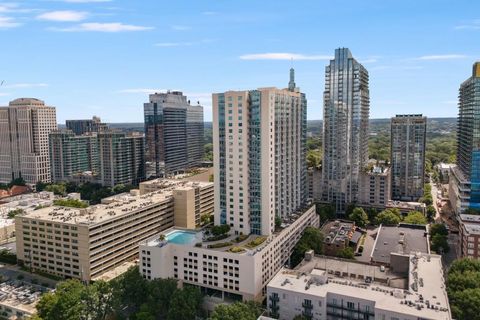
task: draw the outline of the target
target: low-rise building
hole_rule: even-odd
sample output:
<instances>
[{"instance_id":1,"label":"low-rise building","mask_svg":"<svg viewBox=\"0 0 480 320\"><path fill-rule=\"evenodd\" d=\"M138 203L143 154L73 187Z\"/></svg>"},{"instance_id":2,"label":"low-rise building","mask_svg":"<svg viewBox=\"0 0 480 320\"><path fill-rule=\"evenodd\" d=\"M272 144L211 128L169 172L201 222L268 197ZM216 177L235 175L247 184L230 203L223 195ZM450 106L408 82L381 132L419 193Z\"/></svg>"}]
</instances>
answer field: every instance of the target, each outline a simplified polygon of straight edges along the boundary
<instances>
[{"instance_id":1,"label":"low-rise building","mask_svg":"<svg viewBox=\"0 0 480 320\"><path fill-rule=\"evenodd\" d=\"M322 191L322 172L321 168L309 168L307 171L308 194L309 198L314 200L315 201L321 201Z\"/></svg>"},{"instance_id":2,"label":"low-rise building","mask_svg":"<svg viewBox=\"0 0 480 320\"><path fill-rule=\"evenodd\" d=\"M353 236L356 228L354 222L348 221L335 220L327 223L322 227L322 231L324 235L324 251L326 255L335 256L337 255L339 251L348 247Z\"/></svg>"},{"instance_id":3,"label":"low-rise building","mask_svg":"<svg viewBox=\"0 0 480 320\"><path fill-rule=\"evenodd\" d=\"M203 230L186 230L175 228L164 232L162 236L157 236L144 242L140 246L140 271L145 279L167 278L179 279L183 283L197 286L208 295L239 300L254 300L261 301L266 292L266 285L275 274L287 263L295 245L304 231L308 226L319 227L319 219L315 211L315 206L311 206L303 212L293 215L283 223L283 228L269 236L261 236L252 234L248 236L231 235L227 238L219 241L205 242L205 234Z\"/></svg>"},{"instance_id":4,"label":"low-rise building","mask_svg":"<svg viewBox=\"0 0 480 320\"><path fill-rule=\"evenodd\" d=\"M19 320L28 319L36 313L36 305L40 299L42 292L46 289L37 285L26 285L16 281L9 280L9 281L0 283L0 319L15 319Z\"/></svg>"},{"instance_id":5,"label":"low-rise building","mask_svg":"<svg viewBox=\"0 0 480 320\"><path fill-rule=\"evenodd\" d=\"M395 208L399 210L403 215L407 215L409 212L413 211L417 211L423 213L425 216L426 210L426 206L424 203L418 202L408 202L402 201L388 200L387 205L386 204L385 209L393 209Z\"/></svg>"},{"instance_id":6,"label":"low-rise building","mask_svg":"<svg viewBox=\"0 0 480 320\"><path fill-rule=\"evenodd\" d=\"M471 184L470 180L463 174L459 167L455 165L450 168L449 181L449 198L452 209L457 216L469 208L470 204Z\"/></svg>"},{"instance_id":7,"label":"low-rise building","mask_svg":"<svg viewBox=\"0 0 480 320\"><path fill-rule=\"evenodd\" d=\"M364 206L367 206L377 208L384 208L387 204L390 199L391 189L390 187L391 185L390 168L386 167L378 166L374 166L371 170L362 172L360 176L360 182L361 186L359 196L359 203Z\"/></svg>"},{"instance_id":8,"label":"low-rise building","mask_svg":"<svg viewBox=\"0 0 480 320\"><path fill-rule=\"evenodd\" d=\"M302 315L308 319L314 320L333 319L377 319L392 320L396 319L409 320L452 320L447 294L445 288L441 256L418 253L408 255L406 273L397 273L374 266L362 263L319 257L315 257L309 261L304 261L297 270L282 269L267 285L267 304L270 315L275 319L290 320L298 315Z\"/></svg>"},{"instance_id":9,"label":"low-rise building","mask_svg":"<svg viewBox=\"0 0 480 320\"><path fill-rule=\"evenodd\" d=\"M445 184L449 182L449 177L451 169L456 165L454 164L444 163L440 163L436 165L439 175L439 179L442 184Z\"/></svg>"},{"instance_id":10,"label":"low-rise building","mask_svg":"<svg viewBox=\"0 0 480 320\"><path fill-rule=\"evenodd\" d=\"M425 225L400 224L397 226L388 226L380 225L377 232L375 242L370 257L371 263L381 265L394 266L402 256L408 255L412 252L430 253L428 233Z\"/></svg>"},{"instance_id":11,"label":"low-rise building","mask_svg":"<svg viewBox=\"0 0 480 320\"><path fill-rule=\"evenodd\" d=\"M176 210L176 205L183 209L189 206L181 201L191 201L186 197L177 197L177 188L181 192L190 185L195 184L190 182L182 182L166 188L145 194L141 194L138 190L132 190L130 194L122 194L103 199L101 204L84 208L73 208L53 206L36 210L16 217L16 230L17 256L20 264L65 278L78 278L86 281L98 279L106 272L121 266L137 257L139 242L144 241L156 234L173 226L176 216L191 215L187 210ZM181 221L189 221L186 217ZM213 191L209 197L213 196Z\"/></svg>"},{"instance_id":12,"label":"low-rise building","mask_svg":"<svg viewBox=\"0 0 480 320\"><path fill-rule=\"evenodd\" d=\"M458 252L460 257L465 257L477 259L480 258L480 215L460 214L459 225L459 248Z\"/></svg>"}]
</instances>

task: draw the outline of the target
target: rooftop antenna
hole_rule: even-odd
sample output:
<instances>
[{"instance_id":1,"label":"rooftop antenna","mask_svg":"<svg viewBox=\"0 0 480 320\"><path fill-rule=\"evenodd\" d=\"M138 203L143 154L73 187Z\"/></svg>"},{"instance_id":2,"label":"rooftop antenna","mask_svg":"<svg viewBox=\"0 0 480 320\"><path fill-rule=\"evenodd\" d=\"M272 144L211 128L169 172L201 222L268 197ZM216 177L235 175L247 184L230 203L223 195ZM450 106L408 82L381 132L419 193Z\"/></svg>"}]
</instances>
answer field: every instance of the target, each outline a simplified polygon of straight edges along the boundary
<instances>
[{"instance_id":1,"label":"rooftop antenna","mask_svg":"<svg viewBox=\"0 0 480 320\"><path fill-rule=\"evenodd\" d=\"M5 82L5 80L2 80L0 84L1 87Z\"/></svg>"},{"instance_id":2,"label":"rooftop antenna","mask_svg":"<svg viewBox=\"0 0 480 320\"><path fill-rule=\"evenodd\" d=\"M294 92L296 87L295 80L295 72L293 67L291 67L290 70L290 80L288 86L289 91ZM293 63L293 57L292 59L292 65Z\"/></svg>"}]
</instances>

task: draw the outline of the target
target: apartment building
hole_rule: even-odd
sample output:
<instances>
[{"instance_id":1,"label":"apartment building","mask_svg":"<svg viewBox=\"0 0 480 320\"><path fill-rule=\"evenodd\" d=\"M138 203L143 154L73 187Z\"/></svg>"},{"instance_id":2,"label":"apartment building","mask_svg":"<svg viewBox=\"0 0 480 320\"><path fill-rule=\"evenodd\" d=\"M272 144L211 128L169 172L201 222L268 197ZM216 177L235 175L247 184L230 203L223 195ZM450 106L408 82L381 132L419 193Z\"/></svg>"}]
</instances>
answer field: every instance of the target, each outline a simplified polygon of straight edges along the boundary
<instances>
[{"instance_id":1,"label":"apartment building","mask_svg":"<svg viewBox=\"0 0 480 320\"><path fill-rule=\"evenodd\" d=\"M47 182L51 181L49 149L49 145L48 140L50 132L57 129L56 112L54 107L46 106L44 102L38 99L32 98L20 98L10 102L8 107L0 107L0 183L7 183L16 178L23 178L27 184L35 184L40 181Z\"/></svg>"},{"instance_id":2,"label":"apartment building","mask_svg":"<svg viewBox=\"0 0 480 320\"><path fill-rule=\"evenodd\" d=\"M290 80L288 89L266 88L247 91L229 91L222 93L213 94L213 126L215 202L215 220L222 224L229 224L237 233L267 235L273 233L275 217L283 218L302 208L307 199L306 146L306 111L307 104L305 95L295 85L293 68L290 72Z\"/></svg>"},{"instance_id":3,"label":"apartment building","mask_svg":"<svg viewBox=\"0 0 480 320\"><path fill-rule=\"evenodd\" d=\"M359 203L360 205L378 208L384 208L387 204L390 199L391 186L390 175L390 170L388 167L374 166L371 170L367 171L363 171L360 176L360 184L361 186L359 196Z\"/></svg>"},{"instance_id":4,"label":"apartment building","mask_svg":"<svg viewBox=\"0 0 480 320\"><path fill-rule=\"evenodd\" d=\"M337 213L343 214L348 204L358 203L360 188L360 173L366 167L368 159L368 127L370 103L369 96L369 77L368 72L352 55L349 49L345 48L335 49L335 57L325 69L324 111L323 136L323 177L322 200L335 205Z\"/></svg>"},{"instance_id":5,"label":"apartment building","mask_svg":"<svg viewBox=\"0 0 480 320\"><path fill-rule=\"evenodd\" d=\"M407 115L397 115L391 119L391 187L393 200L408 201L416 201L423 196L423 191L425 180L425 158L427 118L419 114L409 114Z\"/></svg>"},{"instance_id":6,"label":"apartment building","mask_svg":"<svg viewBox=\"0 0 480 320\"><path fill-rule=\"evenodd\" d=\"M138 250L139 242L146 240L162 231L174 226L175 220L186 221L195 220L190 212L182 209L190 205L188 197L178 197L175 191L188 189L189 184L193 187L196 183L188 182L183 182L141 195L140 190L132 190L130 194L123 194L103 199L101 204L81 209L53 206L32 211L24 215L15 217L16 231L17 255L20 263L26 266L66 278L76 278L88 281L97 279L103 274L138 256ZM205 198L213 198L213 190L209 189L210 194L205 193ZM189 217L181 218L182 214Z\"/></svg>"},{"instance_id":7,"label":"apartment building","mask_svg":"<svg viewBox=\"0 0 480 320\"><path fill-rule=\"evenodd\" d=\"M89 171L96 175L98 174L100 169L99 158L98 139L96 133L92 133L84 135L75 135L73 131L69 130L57 130L50 133L49 138L49 149L51 169L52 179L53 182L60 182L68 180L78 174Z\"/></svg>"},{"instance_id":8,"label":"apartment building","mask_svg":"<svg viewBox=\"0 0 480 320\"><path fill-rule=\"evenodd\" d=\"M102 123L100 118L96 116L93 116L92 119L78 120L66 120L66 126L69 130L73 131L75 135L82 135L86 133L97 132L108 130L108 126L106 123Z\"/></svg>"},{"instance_id":9,"label":"apartment building","mask_svg":"<svg viewBox=\"0 0 480 320\"><path fill-rule=\"evenodd\" d=\"M390 320L452 320L447 293L444 286L444 277L441 256L429 254L413 253L406 257L403 268L405 272L400 272L396 270L386 269L362 263L316 256L303 262L300 268L295 270L283 269L270 281L267 287L267 304L270 316L276 319L285 320L290 320L297 316L301 316L313 320L336 319L360 319L371 320L375 319Z\"/></svg>"},{"instance_id":10,"label":"apartment building","mask_svg":"<svg viewBox=\"0 0 480 320\"><path fill-rule=\"evenodd\" d=\"M103 185L112 187L118 184L127 184L138 185L141 181L145 180L145 149L144 151L145 141L143 135L136 133L126 134L118 131L111 130L98 133L99 161L99 173L98 180Z\"/></svg>"},{"instance_id":11,"label":"apartment building","mask_svg":"<svg viewBox=\"0 0 480 320\"><path fill-rule=\"evenodd\" d=\"M204 153L204 140L203 107L199 104L191 106L190 101L182 92L176 91L169 91L165 93L157 93L149 95L149 102L144 104L147 172L147 176L154 176L161 177L191 168L200 166Z\"/></svg>"},{"instance_id":12,"label":"apartment building","mask_svg":"<svg viewBox=\"0 0 480 320\"><path fill-rule=\"evenodd\" d=\"M238 240L237 235L231 235L220 242L231 244L217 248L205 239L205 230L189 230L174 228L165 231L141 244L139 249L140 255L140 271L145 279L169 278L178 279L182 283L198 286L205 294L214 296L224 299L261 301L266 292L266 286L272 277L288 262L293 249L305 229L310 226L319 227L319 218L315 211L315 206L311 206L303 212L293 215L290 220L284 222L282 229L268 236L260 236L253 234L244 239Z\"/></svg>"},{"instance_id":13,"label":"apartment building","mask_svg":"<svg viewBox=\"0 0 480 320\"><path fill-rule=\"evenodd\" d=\"M458 253L460 257L471 258L476 259L480 258L480 216L476 215L466 214L459 214L459 242Z\"/></svg>"},{"instance_id":14,"label":"apartment building","mask_svg":"<svg viewBox=\"0 0 480 320\"><path fill-rule=\"evenodd\" d=\"M458 215L468 208L480 209L480 147L480 137L477 133L478 124L480 120L480 115L477 110L480 108L480 100L477 98L480 93L480 62L474 63L471 77L464 81L461 85L459 91L459 112L457 122L457 166L451 168L449 197L453 208Z\"/></svg>"}]
</instances>

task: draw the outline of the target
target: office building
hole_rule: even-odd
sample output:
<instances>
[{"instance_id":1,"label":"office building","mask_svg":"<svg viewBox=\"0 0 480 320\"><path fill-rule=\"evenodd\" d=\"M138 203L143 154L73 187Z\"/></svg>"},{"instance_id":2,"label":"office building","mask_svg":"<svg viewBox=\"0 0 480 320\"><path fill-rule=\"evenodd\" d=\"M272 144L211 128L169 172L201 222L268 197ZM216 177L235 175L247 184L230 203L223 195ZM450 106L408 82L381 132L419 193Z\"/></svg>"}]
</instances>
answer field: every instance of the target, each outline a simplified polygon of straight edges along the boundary
<instances>
[{"instance_id":1,"label":"office building","mask_svg":"<svg viewBox=\"0 0 480 320\"><path fill-rule=\"evenodd\" d=\"M37 270L50 273L61 277L81 279L87 281L97 279L107 272L135 258L138 254L139 242L143 241L162 231L172 227L177 216L182 222L189 219L179 217L183 214L191 216L187 210L182 212L181 208L189 207L190 203L182 203L182 201L190 201L189 197L176 197L175 189L185 190L190 187L197 189L197 185L192 182L179 181L156 191L144 194L137 190L103 199L101 204L80 209L54 206L38 209L16 217L16 240L19 263ZM200 197L213 198L213 191L211 190ZM202 183L203 188L209 183ZM180 210L175 208L180 205Z\"/></svg>"},{"instance_id":2,"label":"office building","mask_svg":"<svg viewBox=\"0 0 480 320\"><path fill-rule=\"evenodd\" d=\"M319 218L312 203L307 201L305 148L306 132L306 98L295 86L293 69L291 69L288 89L265 88L247 91L230 91L213 95L213 123L215 206L215 225L229 224L231 229L220 243L211 241L211 233L207 230L189 230L173 228L143 243L140 248L140 270L145 279L166 278L176 278L182 282L199 287L208 295L237 300L262 300L268 282L282 266L289 263L289 257L305 229L310 226L319 227Z\"/></svg>"},{"instance_id":3,"label":"office building","mask_svg":"<svg viewBox=\"0 0 480 320\"><path fill-rule=\"evenodd\" d=\"M229 91L213 95L213 126L215 201L215 220L222 224L229 224L237 233L265 235L272 235L275 225L275 217L284 218L302 208L307 199L306 160L306 117L307 107L305 94L301 93L295 86L293 69L291 69L289 89L265 88L247 91Z\"/></svg>"},{"instance_id":4,"label":"office building","mask_svg":"<svg viewBox=\"0 0 480 320\"><path fill-rule=\"evenodd\" d=\"M146 147L147 176L155 176L159 177L173 174L177 172L200 166L203 159L204 152L203 123L203 107L199 105L191 105L189 100L179 91L169 91L166 93L159 93L151 94L149 98L149 102L144 104L144 112Z\"/></svg>"},{"instance_id":5,"label":"office building","mask_svg":"<svg viewBox=\"0 0 480 320\"><path fill-rule=\"evenodd\" d=\"M323 179L322 200L334 204L337 212L341 214L345 212L347 204L358 203L359 199L360 173L367 164L368 158L368 141L369 101L369 80L368 71L358 62L354 59L348 48L340 48L335 50L335 57L326 68L325 73L323 140Z\"/></svg>"},{"instance_id":6,"label":"office building","mask_svg":"<svg viewBox=\"0 0 480 320\"><path fill-rule=\"evenodd\" d=\"M381 166L374 166L370 171L362 171L360 177L361 184L358 203L363 206L382 209L385 207L390 199L390 189L391 183L390 172L390 168Z\"/></svg>"},{"instance_id":7,"label":"office building","mask_svg":"<svg viewBox=\"0 0 480 320\"><path fill-rule=\"evenodd\" d=\"M66 127L77 135L82 135L86 133L95 132L100 132L108 129L108 125L106 123L102 123L100 117L93 116L92 119L78 120L66 120Z\"/></svg>"},{"instance_id":8,"label":"office building","mask_svg":"<svg viewBox=\"0 0 480 320\"><path fill-rule=\"evenodd\" d=\"M138 185L141 181L145 180L145 168L144 139L143 135L136 133L127 134L116 131L110 130L98 133L99 161L99 171L98 180L103 185L112 187L118 184L127 184Z\"/></svg>"},{"instance_id":9,"label":"office building","mask_svg":"<svg viewBox=\"0 0 480 320\"><path fill-rule=\"evenodd\" d=\"M10 102L8 107L0 107L0 183L9 183L12 179L23 178L27 184L35 184L40 181L47 182L51 181L48 138L50 132L57 129L56 112L54 107L46 106L43 101L32 98L20 98Z\"/></svg>"},{"instance_id":10,"label":"office building","mask_svg":"<svg viewBox=\"0 0 480 320\"><path fill-rule=\"evenodd\" d=\"M51 172L53 182L60 182L69 180L76 175L88 171L98 175L99 169L99 154L98 141L96 133L92 133L83 135L75 135L73 131L69 130L57 130L50 133L49 139Z\"/></svg>"},{"instance_id":11,"label":"office building","mask_svg":"<svg viewBox=\"0 0 480 320\"><path fill-rule=\"evenodd\" d=\"M336 319L360 319L371 320L375 319L392 320L452 320L447 293L444 284L444 276L441 256L431 254L413 253L405 256L398 269L382 268L364 263L321 257L307 257L296 270L282 269L270 282L267 287L267 304L269 313L273 318L281 320L291 320L297 316L301 316L313 320Z\"/></svg>"},{"instance_id":12,"label":"office building","mask_svg":"<svg viewBox=\"0 0 480 320\"><path fill-rule=\"evenodd\" d=\"M391 119L391 187L393 200L410 201L416 201L423 196L425 169L426 128L427 119L420 114L413 114L409 115L397 115Z\"/></svg>"},{"instance_id":13,"label":"office building","mask_svg":"<svg viewBox=\"0 0 480 320\"><path fill-rule=\"evenodd\" d=\"M450 180L450 198L453 209L458 214L469 208L480 210L480 136L477 132L480 121L480 101L478 97L480 94L480 62L476 62L473 66L472 76L463 82L460 87L459 94L459 111L457 123L457 166L451 169Z\"/></svg>"}]
</instances>

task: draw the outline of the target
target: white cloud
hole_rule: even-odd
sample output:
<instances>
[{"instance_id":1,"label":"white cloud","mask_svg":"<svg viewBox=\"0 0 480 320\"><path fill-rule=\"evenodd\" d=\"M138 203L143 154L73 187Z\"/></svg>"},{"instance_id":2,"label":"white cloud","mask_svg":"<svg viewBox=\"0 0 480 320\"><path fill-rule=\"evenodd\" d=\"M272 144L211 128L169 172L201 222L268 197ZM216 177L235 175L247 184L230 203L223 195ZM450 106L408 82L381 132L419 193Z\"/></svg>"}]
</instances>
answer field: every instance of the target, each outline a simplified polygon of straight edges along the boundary
<instances>
[{"instance_id":1,"label":"white cloud","mask_svg":"<svg viewBox=\"0 0 480 320\"><path fill-rule=\"evenodd\" d=\"M459 25L454 27L454 29L459 30L480 30L480 19L476 20L474 20L465 24Z\"/></svg>"},{"instance_id":2,"label":"white cloud","mask_svg":"<svg viewBox=\"0 0 480 320\"><path fill-rule=\"evenodd\" d=\"M144 31L153 29L153 27L140 26L136 25L132 25L120 23L99 23L94 22L90 23L83 23L72 27L66 28L49 28L54 31L73 32L108 32L112 33L117 32L140 31Z\"/></svg>"},{"instance_id":3,"label":"white cloud","mask_svg":"<svg viewBox=\"0 0 480 320\"><path fill-rule=\"evenodd\" d=\"M21 23L17 22L14 18L5 16L0 16L0 29L6 29L18 27L22 25Z\"/></svg>"},{"instance_id":4,"label":"white cloud","mask_svg":"<svg viewBox=\"0 0 480 320\"><path fill-rule=\"evenodd\" d=\"M173 25L170 27L174 30L179 31L183 31L190 30L191 28L191 27L183 25Z\"/></svg>"},{"instance_id":5,"label":"white cloud","mask_svg":"<svg viewBox=\"0 0 480 320\"><path fill-rule=\"evenodd\" d=\"M27 88L42 87L46 87L49 85L45 83L17 83L15 84L8 84L3 87L8 88Z\"/></svg>"},{"instance_id":6,"label":"white cloud","mask_svg":"<svg viewBox=\"0 0 480 320\"><path fill-rule=\"evenodd\" d=\"M204 15L217 15L218 13L219 12L211 11L205 11L201 13Z\"/></svg>"},{"instance_id":7,"label":"white cloud","mask_svg":"<svg viewBox=\"0 0 480 320\"><path fill-rule=\"evenodd\" d=\"M155 46L162 47L173 47L186 46L190 46L194 44L191 42L163 42L161 43L156 43Z\"/></svg>"},{"instance_id":8,"label":"white cloud","mask_svg":"<svg viewBox=\"0 0 480 320\"><path fill-rule=\"evenodd\" d=\"M416 58L413 59L415 60L445 60L460 59L467 58L467 56L462 54L442 54L438 55L427 55Z\"/></svg>"},{"instance_id":9,"label":"white cloud","mask_svg":"<svg viewBox=\"0 0 480 320\"><path fill-rule=\"evenodd\" d=\"M3 96L1 97L6 96L10 95L10 93L0 92L0 96Z\"/></svg>"},{"instance_id":10,"label":"white cloud","mask_svg":"<svg viewBox=\"0 0 480 320\"><path fill-rule=\"evenodd\" d=\"M54 21L65 22L75 22L83 20L88 16L88 12L78 11L64 10L66 11L54 11L46 12L37 16L37 19L42 20Z\"/></svg>"},{"instance_id":11,"label":"white cloud","mask_svg":"<svg viewBox=\"0 0 480 320\"><path fill-rule=\"evenodd\" d=\"M332 56L324 55L310 55L291 53L261 53L259 54L248 54L240 56L240 60L298 60L329 60L333 58Z\"/></svg>"}]
</instances>

